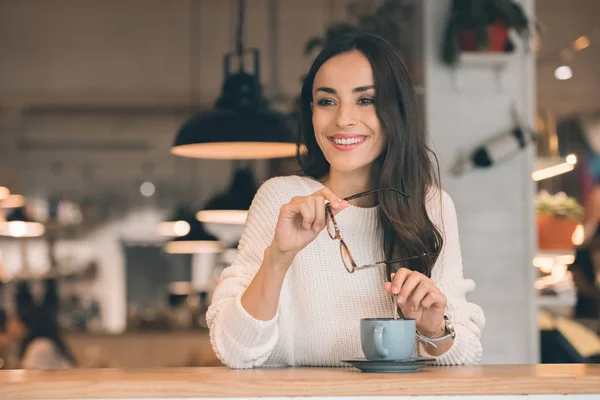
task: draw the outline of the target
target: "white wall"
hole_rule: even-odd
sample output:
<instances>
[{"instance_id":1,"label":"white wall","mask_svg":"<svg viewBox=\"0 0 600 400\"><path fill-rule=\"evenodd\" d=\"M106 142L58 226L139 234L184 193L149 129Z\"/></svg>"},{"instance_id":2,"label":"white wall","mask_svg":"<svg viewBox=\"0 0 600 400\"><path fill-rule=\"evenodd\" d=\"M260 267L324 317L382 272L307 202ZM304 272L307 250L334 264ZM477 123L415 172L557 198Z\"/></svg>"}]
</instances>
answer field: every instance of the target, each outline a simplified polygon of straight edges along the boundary
<instances>
[{"instance_id":1,"label":"white wall","mask_svg":"<svg viewBox=\"0 0 600 400\"><path fill-rule=\"evenodd\" d=\"M533 126L534 119L535 85L532 53L520 53L509 62L501 77L504 87L499 90L493 69L483 68L452 70L443 65L439 58L442 36L450 0L425 0L425 80L426 122L432 144L439 157L443 185L453 199L457 209L465 275L474 280L478 286L469 298L484 309L487 321L483 335L484 363L536 363L538 354L532 262L535 247L533 198L534 186L531 177L533 155L531 147L507 163L486 170L476 170L457 178L449 172L458 151L470 150L492 136L512 127L511 104L515 104L525 120ZM522 0L530 13L533 7L532 0Z\"/></svg>"}]
</instances>

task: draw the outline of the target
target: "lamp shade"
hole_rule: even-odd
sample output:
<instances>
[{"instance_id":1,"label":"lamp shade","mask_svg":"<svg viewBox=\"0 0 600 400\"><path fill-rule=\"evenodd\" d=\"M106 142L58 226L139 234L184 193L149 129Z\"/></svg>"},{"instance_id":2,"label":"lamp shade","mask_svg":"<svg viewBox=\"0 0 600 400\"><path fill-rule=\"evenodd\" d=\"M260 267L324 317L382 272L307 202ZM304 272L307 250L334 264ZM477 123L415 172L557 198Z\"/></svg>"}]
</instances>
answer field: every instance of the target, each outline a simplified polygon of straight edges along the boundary
<instances>
[{"instance_id":1,"label":"lamp shade","mask_svg":"<svg viewBox=\"0 0 600 400\"><path fill-rule=\"evenodd\" d=\"M7 198L1 201L0 202L0 208L10 209L13 208L23 207L25 204L25 199L23 195L17 194L10 194Z\"/></svg>"},{"instance_id":2,"label":"lamp shade","mask_svg":"<svg viewBox=\"0 0 600 400\"><path fill-rule=\"evenodd\" d=\"M282 158L294 156L296 152L295 138L291 133L289 121L284 115L267 110L263 110L255 112L229 110L225 109L197 115L186 122L179 132L172 149L172 153L179 156L212 159L253 159Z\"/></svg>"},{"instance_id":3,"label":"lamp shade","mask_svg":"<svg viewBox=\"0 0 600 400\"><path fill-rule=\"evenodd\" d=\"M0 224L0 235L19 238L28 237L37 237L43 235L45 232L45 228L43 224L31 220L27 214L24 206L16 208L10 212L6 218L6 221Z\"/></svg>"},{"instance_id":4,"label":"lamp shade","mask_svg":"<svg viewBox=\"0 0 600 400\"><path fill-rule=\"evenodd\" d=\"M4 200L10 196L10 190L7 188L3 186L0 186L0 201L3 200Z\"/></svg>"},{"instance_id":5,"label":"lamp shade","mask_svg":"<svg viewBox=\"0 0 600 400\"><path fill-rule=\"evenodd\" d=\"M254 74L241 70L234 74L230 74L230 54L225 55L224 80L221 97L217 100L214 111L195 115L181 127L175 139L171 152L177 156L213 159L257 159L290 157L296 154L296 140L292 127L293 121L292 117L269 109L268 102L264 96L258 79L259 73L259 50L251 49L254 59Z\"/></svg>"},{"instance_id":6,"label":"lamp shade","mask_svg":"<svg viewBox=\"0 0 600 400\"><path fill-rule=\"evenodd\" d=\"M188 221L194 218L193 214L185 205L181 204L175 208L172 214L168 217L166 221L160 223L158 227L158 232L160 236L175 237L186 236L190 231L191 227Z\"/></svg>"},{"instance_id":7,"label":"lamp shade","mask_svg":"<svg viewBox=\"0 0 600 400\"><path fill-rule=\"evenodd\" d=\"M185 221L189 223L190 229L186 235L174 238L166 243L164 247L165 252L171 254L185 254L208 253L215 253L220 252L221 248L220 243L216 237L206 232L201 222L194 219Z\"/></svg>"},{"instance_id":8,"label":"lamp shade","mask_svg":"<svg viewBox=\"0 0 600 400\"><path fill-rule=\"evenodd\" d=\"M196 213L196 218L201 221L207 223L244 224L246 220L248 210L257 191L257 186L253 175L250 169L239 169L235 173L231 184L226 192L219 194L208 201L203 210Z\"/></svg>"}]
</instances>

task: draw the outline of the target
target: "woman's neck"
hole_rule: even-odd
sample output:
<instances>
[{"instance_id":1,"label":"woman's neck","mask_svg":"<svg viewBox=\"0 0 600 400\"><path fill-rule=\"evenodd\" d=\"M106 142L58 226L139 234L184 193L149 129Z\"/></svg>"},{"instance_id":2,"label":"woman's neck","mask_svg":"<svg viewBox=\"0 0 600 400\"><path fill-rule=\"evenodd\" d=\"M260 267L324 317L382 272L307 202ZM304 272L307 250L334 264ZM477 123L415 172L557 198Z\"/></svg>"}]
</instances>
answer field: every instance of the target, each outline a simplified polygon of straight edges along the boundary
<instances>
[{"instance_id":1,"label":"woman's neck","mask_svg":"<svg viewBox=\"0 0 600 400\"><path fill-rule=\"evenodd\" d=\"M362 170L347 172L336 170L332 168L327 176L320 182L340 198L348 197L358 193L363 192L377 188L377 174L375 170L371 168L366 168ZM372 207L376 205L376 196L372 195L358 198L350 201L353 205L361 207Z\"/></svg>"}]
</instances>

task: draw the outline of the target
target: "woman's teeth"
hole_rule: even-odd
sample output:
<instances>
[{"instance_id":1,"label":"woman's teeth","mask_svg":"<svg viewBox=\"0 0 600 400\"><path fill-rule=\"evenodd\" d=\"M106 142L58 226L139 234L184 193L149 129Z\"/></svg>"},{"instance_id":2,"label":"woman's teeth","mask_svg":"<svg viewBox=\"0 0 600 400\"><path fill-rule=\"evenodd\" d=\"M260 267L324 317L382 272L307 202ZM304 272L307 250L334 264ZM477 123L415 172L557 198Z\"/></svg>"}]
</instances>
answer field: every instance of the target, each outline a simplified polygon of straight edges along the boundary
<instances>
[{"instance_id":1,"label":"woman's teeth","mask_svg":"<svg viewBox=\"0 0 600 400\"><path fill-rule=\"evenodd\" d=\"M335 144L340 145L350 145L355 144L361 142L365 140L365 137L361 137L361 138L341 139L334 138L332 139Z\"/></svg>"}]
</instances>

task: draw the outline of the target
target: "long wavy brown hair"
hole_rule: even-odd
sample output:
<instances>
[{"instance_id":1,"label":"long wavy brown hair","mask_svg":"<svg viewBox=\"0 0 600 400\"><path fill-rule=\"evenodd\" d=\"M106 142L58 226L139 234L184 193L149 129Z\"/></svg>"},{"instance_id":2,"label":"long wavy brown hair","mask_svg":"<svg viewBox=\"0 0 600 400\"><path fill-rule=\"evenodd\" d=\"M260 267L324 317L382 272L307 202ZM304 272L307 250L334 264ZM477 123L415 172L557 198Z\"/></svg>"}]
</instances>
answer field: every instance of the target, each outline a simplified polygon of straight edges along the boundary
<instances>
[{"instance_id":1,"label":"long wavy brown hair","mask_svg":"<svg viewBox=\"0 0 600 400\"><path fill-rule=\"evenodd\" d=\"M302 86L300 110L300 134L298 138L297 156L302 172L315 179L320 180L328 175L330 166L316 140L312 120L311 104L313 83L318 70L329 59L337 55L357 50L367 57L372 67L375 87L375 103L376 111L386 143L385 150L376 161L379 172L378 188L392 187L409 194L408 198L386 191L381 192L378 197L380 220L384 235L384 250L387 261L427 253L431 256L418 258L405 265L388 266L387 277L400 267L406 267L424 274L429 277L443 244L442 235L428 216L426 202L430 188L440 188L437 192L441 199L439 165L434 152L427 146L421 111L412 79L397 50L381 37L370 34L348 34L337 38L324 47L311 66Z\"/></svg>"}]
</instances>

